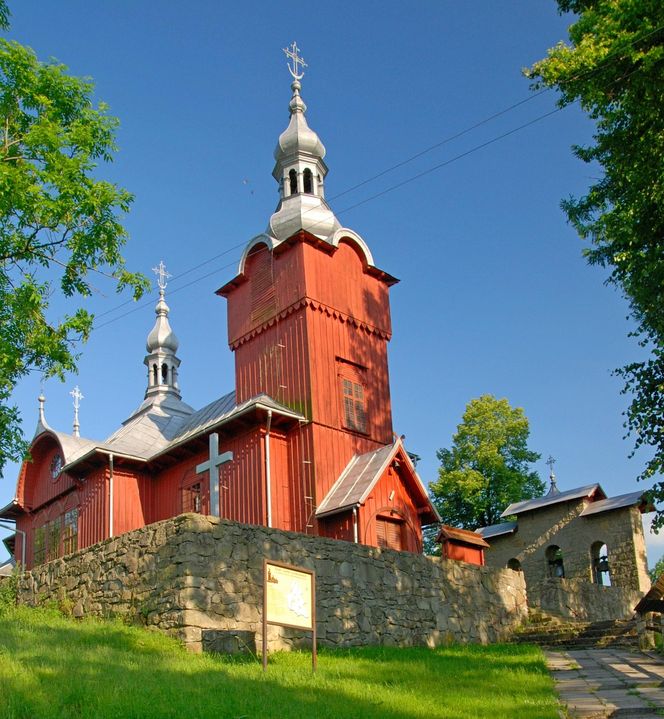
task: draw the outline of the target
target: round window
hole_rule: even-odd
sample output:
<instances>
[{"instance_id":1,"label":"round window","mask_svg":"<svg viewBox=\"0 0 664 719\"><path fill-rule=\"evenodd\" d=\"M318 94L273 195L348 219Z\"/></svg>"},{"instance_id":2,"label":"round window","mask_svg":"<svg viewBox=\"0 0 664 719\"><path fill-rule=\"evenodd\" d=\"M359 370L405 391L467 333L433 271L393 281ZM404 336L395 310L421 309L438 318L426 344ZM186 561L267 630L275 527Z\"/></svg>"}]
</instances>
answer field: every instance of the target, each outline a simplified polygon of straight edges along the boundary
<instances>
[{"instance_id":1,"label":"round window","mask_svg":"<svg viewBox=\"0 0 664 719\"><path fill-rule=\"evenodd\" d=\"M52 479L56 480L59 476L63 466L63 460L61 454L55 454L51 462L50 468Z\"/></svg>"}]
</instances>

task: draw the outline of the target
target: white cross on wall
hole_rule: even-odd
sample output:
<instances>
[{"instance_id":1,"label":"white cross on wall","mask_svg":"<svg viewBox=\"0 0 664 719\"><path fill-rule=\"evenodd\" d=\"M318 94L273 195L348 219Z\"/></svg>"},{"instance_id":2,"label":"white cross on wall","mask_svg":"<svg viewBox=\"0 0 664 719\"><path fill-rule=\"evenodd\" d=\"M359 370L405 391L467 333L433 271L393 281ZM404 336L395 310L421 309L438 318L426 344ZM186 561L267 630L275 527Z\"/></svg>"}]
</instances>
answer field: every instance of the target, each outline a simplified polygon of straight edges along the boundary
<instances>
[{"instance_id":1,"label":"white cross on wall","mask_svg":"<svg viewBox=\"0 0 664 719\"><path fill-rule=\"evenodd\" d=\"M229 451L219 454L219 436L216 432L209 435L209 460L196 466L196 473L199 474L207 471L209 475L210 514L214 516L220 516L219 491L219 475L217 467L233 460L233 453Z\"/></svg>"}]
</instances>

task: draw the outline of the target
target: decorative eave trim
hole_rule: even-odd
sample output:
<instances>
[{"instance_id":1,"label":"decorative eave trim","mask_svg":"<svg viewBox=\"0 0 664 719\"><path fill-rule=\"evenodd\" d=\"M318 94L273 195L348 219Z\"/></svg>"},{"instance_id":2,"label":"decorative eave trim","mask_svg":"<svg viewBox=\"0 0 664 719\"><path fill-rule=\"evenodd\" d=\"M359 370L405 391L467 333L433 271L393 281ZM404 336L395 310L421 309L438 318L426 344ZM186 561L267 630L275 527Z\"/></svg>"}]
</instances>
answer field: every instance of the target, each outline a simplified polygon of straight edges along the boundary
<instances>
[{"instance_id":1,"label":"decorative eave trim","mask_svg":"<svg viewBox=\"0 0 664 719\"><path fill-rule=\"evenodd\" d=\"M285 240L280 241L267 233L262 233L251 239L244 249L238 267L237 275L217 290L215 294L226 297L247 280L244 273L246 261L253 248L260 244L265 244L274 255L282 253L288 248L300 242L304 242L317 248L330 255L334 254L342 240L348 240L356 245L363 255L363 272L383 282L388 286L392 286L400 280L375 266L372 255L365 241L355 232L347 228L341 227L328 239L322 239L305 230L298 231Z\"/></svg>"},{"instance_id":2,"label":"decorative eave trim","mask_svg":"<svg viewBox=\"0 0 664 719\"><path fill-rule=\"evenodd\" d=\"M229 343L230 350L235 350L243 344L252 339L271 327L277 322L285 318L298 310L307 308L316 310L344 323L349 323L358 328L387 341L391 339L392 333L369 324L318 301L305 297L293 303L268 320L257 326L248 332Z\"/></svg>"}]
</instances>

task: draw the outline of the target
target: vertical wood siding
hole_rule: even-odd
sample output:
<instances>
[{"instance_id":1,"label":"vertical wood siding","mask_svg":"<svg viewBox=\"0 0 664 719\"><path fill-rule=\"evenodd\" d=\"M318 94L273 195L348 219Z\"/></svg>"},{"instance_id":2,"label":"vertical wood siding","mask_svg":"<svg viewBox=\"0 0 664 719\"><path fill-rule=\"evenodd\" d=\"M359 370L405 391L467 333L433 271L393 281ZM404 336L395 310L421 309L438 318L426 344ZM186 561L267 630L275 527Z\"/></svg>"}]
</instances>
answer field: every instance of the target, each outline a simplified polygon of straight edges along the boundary
<instances>
[{"instance_id":1,"label":"vertical wood siding","mask_svg":"<svg viewBox=\"0 0 664 719\"><path fill-rule=\"evenodd\" d=\"M220 452L232 451L234 456L233 461L222 466L219 473L220 479L220 513L223 518L249 523L264 524L266 515L265 506L265 478L263 429L255 429L232 438L220 437ZM180 514L183 510L182 503L182 486L199 476L202 484L202 513L209 513L209 476L207 472L196 476L195 466L208 459L207 450L162 471L154 481L154 503L153 514L148 521L157 521Z\"/></svg>"}]
</instances>

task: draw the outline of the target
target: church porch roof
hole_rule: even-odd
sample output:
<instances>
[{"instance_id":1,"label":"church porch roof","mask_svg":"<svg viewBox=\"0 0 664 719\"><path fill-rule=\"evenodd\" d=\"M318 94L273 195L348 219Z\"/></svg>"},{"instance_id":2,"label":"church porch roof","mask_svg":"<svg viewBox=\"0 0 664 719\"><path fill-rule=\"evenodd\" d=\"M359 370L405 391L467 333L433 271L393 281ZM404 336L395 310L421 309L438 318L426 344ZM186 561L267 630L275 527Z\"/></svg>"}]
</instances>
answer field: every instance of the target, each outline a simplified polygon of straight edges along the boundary
<instances>
[{"instance_id":1,"label":"church porch roof","mask_svg":"<svg viewBox=\"0 0 664 719\"><path fill-rule=\"evenodd\" d=\"M163 460L170 452L199 438L212 430L230 423L256 411L271 411L289 421L307 421L304 416L277 402L265 394L258 395L238 405L235 402L235 392L230 392L205 406L188 417L174 417L161 413L158 408L126 423L104 443L92 443L89 450L64 467L64 471L74 471L75 475L85 471L89 467L97 463L100 455L105 456L109 455L132 462L145 463Z\"/></svg>"},{"instance_id":2,"label":"church porch roof","mask_svg":"<svg viewBox=\"0 0 664 719\"><path fill-rule=\"evenodd\" d=\"M439 517L429 498L423 483L403 446L400 438L395 443L361 455L355 454L316 510L316 517L321 518L349 510L364 503L378 481L398 454L405 465L422 502L426 506L433 521L439 521Z\"/></svg>"}]
</instances>

